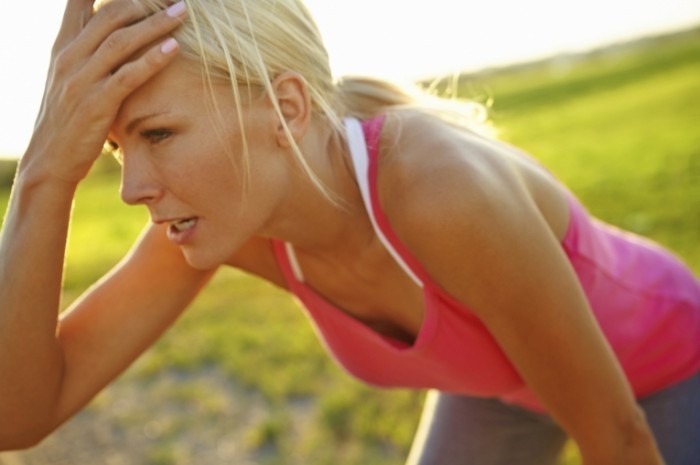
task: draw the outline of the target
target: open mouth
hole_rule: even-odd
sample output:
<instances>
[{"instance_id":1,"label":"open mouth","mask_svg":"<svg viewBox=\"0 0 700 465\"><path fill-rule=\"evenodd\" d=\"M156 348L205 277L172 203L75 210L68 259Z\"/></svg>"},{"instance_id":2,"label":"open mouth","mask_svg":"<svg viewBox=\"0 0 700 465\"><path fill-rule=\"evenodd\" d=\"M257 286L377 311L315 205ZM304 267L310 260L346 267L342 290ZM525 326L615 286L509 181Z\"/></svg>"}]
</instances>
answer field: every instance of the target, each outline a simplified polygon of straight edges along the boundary
<instances>
[{"instance_id":1,"label":"open mouth","mask_svg":"<svg viewBox=\"0 0 700 465\"><path fill-rule=\"evenodd\" d=\"M196 218L190 218L175 222L170 224L170 228L175 232L183 232L193 227L196 222Z\"/></svg>"}]
</instances>

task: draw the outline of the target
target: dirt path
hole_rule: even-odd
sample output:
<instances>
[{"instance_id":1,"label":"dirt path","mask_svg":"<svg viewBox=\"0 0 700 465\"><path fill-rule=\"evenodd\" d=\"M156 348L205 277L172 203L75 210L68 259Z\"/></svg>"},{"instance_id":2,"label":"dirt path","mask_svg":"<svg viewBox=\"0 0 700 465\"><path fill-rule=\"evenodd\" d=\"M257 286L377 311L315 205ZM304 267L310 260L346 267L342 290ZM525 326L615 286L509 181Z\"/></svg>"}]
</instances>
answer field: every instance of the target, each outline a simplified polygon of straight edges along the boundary
<instances>
[{"instance_id":1,"label":"dirt path","mask_svg":"<svg viewBox=\"0 0 700 465\"><path fill-rule=\"evenodd\" d=\"M67 423L38 446L26 451L0 453L0 465L142 465L161 464L178 465L203 464L212 465L233 463L243 465L259 463L263 456L275 452L255 444L255 431L265 431L266 425L274 421L270 407L261 396L237 386L216 371L206 369L193 375L163 373L148 381L132 379L121 380L100 394L90 406ZM314 407L306 402L285 409L285 419L291 414L292 429L302 435Z\"/></svg>"}]
</instances>

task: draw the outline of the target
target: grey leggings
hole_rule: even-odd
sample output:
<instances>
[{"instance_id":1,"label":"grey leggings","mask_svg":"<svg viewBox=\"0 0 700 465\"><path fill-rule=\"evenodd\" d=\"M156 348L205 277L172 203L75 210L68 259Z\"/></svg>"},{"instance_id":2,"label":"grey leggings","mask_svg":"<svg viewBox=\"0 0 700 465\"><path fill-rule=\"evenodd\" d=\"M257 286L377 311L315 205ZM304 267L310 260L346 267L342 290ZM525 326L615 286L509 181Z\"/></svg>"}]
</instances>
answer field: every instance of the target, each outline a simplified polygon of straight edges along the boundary
<instances>
[{"instance_id":1,"label":"grey leggings","mask_svg":"<svg viewBox=\"0 0 700 465\"><path fill-rule=\"evenodd\" d=\"M421 422L407 465L552 465L556 463L567 437L563 430L548 417L491 399L479 399L445 393L429 392ZM641 400L640 404L645 412L667 465L700 465L700 373L690 379Z\"/></svg>"}]
</instances>

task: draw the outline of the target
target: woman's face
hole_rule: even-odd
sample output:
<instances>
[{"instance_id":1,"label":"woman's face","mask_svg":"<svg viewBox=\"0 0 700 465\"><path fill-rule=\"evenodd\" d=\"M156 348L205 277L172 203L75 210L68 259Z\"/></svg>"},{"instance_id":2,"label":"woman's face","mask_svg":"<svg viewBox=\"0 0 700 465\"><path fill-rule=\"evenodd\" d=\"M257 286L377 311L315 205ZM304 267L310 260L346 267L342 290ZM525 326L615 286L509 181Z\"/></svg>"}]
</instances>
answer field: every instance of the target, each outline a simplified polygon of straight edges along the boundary
<instances>
[{"instance_id":1,"label":"woman's face","mask_svg":"<svg viewBox=\"0 0 700 465\"><path fill-rule=\"evenodd\" d=\"M209 93L205 90L198 66L187 60L178 58L163 71L128 97L123 104L112 128L111 136L122 150L123 160L121 196L130 205L142 204L148 207L153 223L166 225L168 239L180 246L189 263L196 268L207 269L225 263L251 236L265 232L289 190L289 159L277 145L274 133L277 123L270 106L263 98L243 107L244 121L250 159L250 175L247 189L244 188L245 170L242 153L243 146L238 117L230 85L215 86L214 94L222 120L215 118Z\"/></svg>"}]
</instances>

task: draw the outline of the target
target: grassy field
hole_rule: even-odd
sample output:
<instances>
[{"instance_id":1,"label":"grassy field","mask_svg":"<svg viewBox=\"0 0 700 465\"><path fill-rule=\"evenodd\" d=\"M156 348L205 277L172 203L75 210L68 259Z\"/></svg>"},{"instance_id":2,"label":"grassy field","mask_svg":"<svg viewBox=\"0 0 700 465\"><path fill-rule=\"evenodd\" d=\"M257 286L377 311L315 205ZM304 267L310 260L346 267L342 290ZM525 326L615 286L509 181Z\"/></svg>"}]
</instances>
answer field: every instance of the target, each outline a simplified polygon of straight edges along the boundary
<instances>
[{"instance_id":1,"label":"grassy field","mask_svg":"<svg viewBox=\"0 0 700 465\"><path fill-rule=\"evenodd\" d=\"M349 378L328 359L296 303L286 295L237 271L224 270L173 329L67 428L81 429L70 436L73 449L80 450L80 441L94 441L91 463L122 463L99 459L131 453L123 463L156 465L235 463L292 464L402 464L420 414L423 393L400 390L382 391L367 388ZM679 253L700 273L700 130L700 33L682 39L657 41L638 49L628 49L504 72L464 77L460 80L459 95L480 100L493 99L492 116L504 139L534 154L577 193L595 214L610 222L654 238ZM148 217L143 210L122 206L117 198L118 176L111 170L102 170L90 176L79 190L69 248L65 302L69 302L122 256ZM87 463L74 460L51 462L41 448L53 447L60 439L21 456L26 464L40 456L44 463ZM108 425L108 441L95 440L89 430ZM562 463L575 465L579 463L575 450L570 446ZM233 438L229 432L236 427L243 432Z\"/></svg>"}]
</instances>

